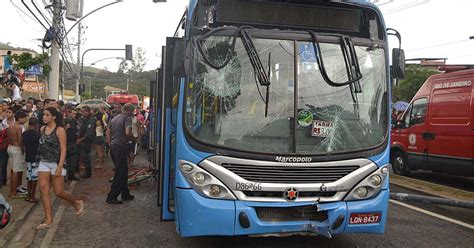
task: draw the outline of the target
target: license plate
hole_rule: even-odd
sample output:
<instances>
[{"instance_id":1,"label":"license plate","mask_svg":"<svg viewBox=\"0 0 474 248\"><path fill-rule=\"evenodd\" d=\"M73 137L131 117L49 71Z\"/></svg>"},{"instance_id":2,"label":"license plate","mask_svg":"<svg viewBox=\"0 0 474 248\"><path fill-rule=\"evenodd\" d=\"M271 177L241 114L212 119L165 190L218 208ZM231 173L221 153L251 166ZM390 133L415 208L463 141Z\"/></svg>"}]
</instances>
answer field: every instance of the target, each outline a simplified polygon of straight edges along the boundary
<instances>
[{"instance_id":1,"label":"license plate","mask_svg":"<svg viewBox=\"0 0 474 248\"><path fill-rule=\"evenodd\" d=\"M349 224L364 224L379 223L381 218L381 213L353 213L350 215Z\"/></svg>"}]
</instances>

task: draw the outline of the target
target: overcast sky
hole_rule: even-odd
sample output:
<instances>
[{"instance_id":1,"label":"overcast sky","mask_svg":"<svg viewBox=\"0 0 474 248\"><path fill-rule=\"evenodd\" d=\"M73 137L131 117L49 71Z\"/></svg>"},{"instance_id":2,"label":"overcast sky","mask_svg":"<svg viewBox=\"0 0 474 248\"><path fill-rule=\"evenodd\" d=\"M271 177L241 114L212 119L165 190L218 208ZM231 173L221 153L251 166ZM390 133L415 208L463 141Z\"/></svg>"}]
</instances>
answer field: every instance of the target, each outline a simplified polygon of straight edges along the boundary
<instances>
[{"instance_id":1,"label":"overcast sky","mask_svg":"<svg viewBox=\"0 0 474 248\"><path fill-rule=\"evenodd\" d=\"M402 35L402 46L406 52L406 58L431 57L448 58L448 64L474 64L474 40L468 40L470 36L474 36L474 27L472 19L474 8L474 0L378 0L377 3L385 16L386 27L396 28ZM148 61L145 69L153 69L159 66L160 62L161 47L165 42L166 36L172 36L189 0L170 0L166 3L154 3L150 0L124 0L124 1L105 8L91 15L84 20L85 29L81 50L92 48L123 48L125 44L132 44L134 48L141 47L145 49ZM2 13L3 27L0 32L0 42L9 42L14 46L25 47L40 51L38 39L43 37L45 32L41 25L34 21L31 16L26 16L22 11L28 13L20 0L0 0L0 7ZM87 65L103 58L124 56L123 52L100 51L88 53L83 64ZM85 0L84 14L114 0ZM107 67L110 71L116 71L120 61L116 59L109 59L95 64L99 68ZM77 39L77 30L75 29L68 36L71 43L75 43ZM34 0L41 7L50 0ZM74 23L65 19L66 26L69 27ZM75 61L77 51L73 51ZM31 1L24 1L31 6ZM390 43L396 45L395 39Z\"/></svg>"}]
</instances>

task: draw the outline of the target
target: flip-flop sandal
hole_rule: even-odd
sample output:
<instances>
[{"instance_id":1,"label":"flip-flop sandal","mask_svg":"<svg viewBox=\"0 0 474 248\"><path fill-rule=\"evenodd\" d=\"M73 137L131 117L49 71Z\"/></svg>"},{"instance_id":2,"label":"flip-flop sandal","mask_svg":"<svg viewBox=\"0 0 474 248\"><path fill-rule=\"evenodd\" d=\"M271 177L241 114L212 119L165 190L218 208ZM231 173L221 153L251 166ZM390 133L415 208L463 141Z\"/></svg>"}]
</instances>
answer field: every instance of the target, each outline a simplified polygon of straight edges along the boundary
<instances>
[{"instance_id":1,"label":"flip-flop sandal","mask_svg":"<svg viewBox=\"0 0 474 248\"><path fill-rule=\"evenodd\" d=\"M35 228L38 230L42 230L50 228L52 225L50 224L43 223L39 225Z\"/></svg>"},{"instance_id":2,"label":"flip-flop sandal","mask_svg":"<svg viewBox=\"0 0 474 248\"><path fill-rule=\"evenodd\" d=\"M14 196L9 196L9 198L14 199L23 199L27 197L26 195L16 195Z\"/></svg>"},{"instance_id":3,"label":"flip-flop sandal","mask_svg":"<svg viewBox=\"0 0 474 248\"><path fill-rule=\"evenodd\" d=\"M36 204L39 203L39 199L35 198L31 199L29 199L28 202Z\"/></svg>"},{"instance_id":4,"label":"flip-flop sandal","mask_svg":"<svg viewBox=\"0 0 474 248\"><path fill-rule=\"evenodd\" d=\"M80 207L78 211L76 211L76 216L82 216L84 213L84 206L85 206L83 201L81 199L80 203Z\"/></svg>"}]
</instances>

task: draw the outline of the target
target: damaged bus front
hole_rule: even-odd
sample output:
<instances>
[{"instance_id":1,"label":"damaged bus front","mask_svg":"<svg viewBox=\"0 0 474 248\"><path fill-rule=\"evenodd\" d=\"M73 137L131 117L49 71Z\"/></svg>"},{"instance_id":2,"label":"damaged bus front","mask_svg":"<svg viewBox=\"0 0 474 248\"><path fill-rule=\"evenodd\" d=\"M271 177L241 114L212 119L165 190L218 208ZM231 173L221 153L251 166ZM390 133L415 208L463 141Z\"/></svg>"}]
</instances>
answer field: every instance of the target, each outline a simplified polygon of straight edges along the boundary
<instances>
[{"instance_id":1,"label":"damaged bus front","mask_svg":"<svg viewBox=\"0 0 474 248\"><path fill-rule=\"evenodd\" d=\"M155 104L161 114L155 125L160 128L156 159L160 172L160 200L162 220L175 220L177 230L183 237L209 235L273 235L314 234L329 237L335 234L347 232L383 233L387 216L388 192L390 77L389 72L387 34L381 13L375 6L365 1L285 1L281 0L261 1L210 0L206 1L191 1L174 37L168 38L157 82ZM178 37L182 27L184 36Z\"/></svg>"}]
</instances>

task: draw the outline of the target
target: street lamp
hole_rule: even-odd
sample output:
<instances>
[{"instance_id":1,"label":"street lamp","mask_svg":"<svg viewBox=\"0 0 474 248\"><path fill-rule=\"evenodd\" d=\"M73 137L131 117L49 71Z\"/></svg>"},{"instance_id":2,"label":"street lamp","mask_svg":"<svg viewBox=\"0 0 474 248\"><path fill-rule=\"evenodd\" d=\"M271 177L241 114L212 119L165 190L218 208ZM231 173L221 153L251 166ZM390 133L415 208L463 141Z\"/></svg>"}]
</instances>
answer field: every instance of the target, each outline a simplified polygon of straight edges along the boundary
<instances>
[{"instance_id":1,"label":"street lamp","mask_svg":"<svg viewBox=\"0 0 474 248\"><path fill-rule=\"evenodd\" d=\"M100 62L106 60L111 59L124 60L124 58L122 57L106 57L108 58L103 58L96 61L90 64L89 66L91 66L95 65Z\"/></svg>"},{"instance_id":2,"label":"street lamp","mask_svg":"<svg viewBox=\"0 0 474 248\"><path fill-rule=\"evenodd\" d=\"M65 36L66 37L77 24L80 24L81 21L93 13L108 6L124 1L122 0L117 0L115 1L104 5L100 7L93 10L85 15L72 25L66 33ZM81 75L79 74L82 72L78 72L76 84L76 101L79 102L81 101L79 91L80 79ZM80 27L79 25L78 49L78 59L77 63L79 67L80 60L79 62L80 48Z\"/></svg>"},{"instance_id":3,"label":"street lamp","mask_svg":"<svg viewBox=\"0 0 474 248\"><path fill-rule=\"evenodd\" d=\"M69 28L70 29L66 32L65 36L67 36L72 29L84 19L88 16L97 11L111 5L118 3L123 2L123 0L116 0L116 1L102 6L92 11L85 15L81 18Z\"/></svg>"}]
</instances>

